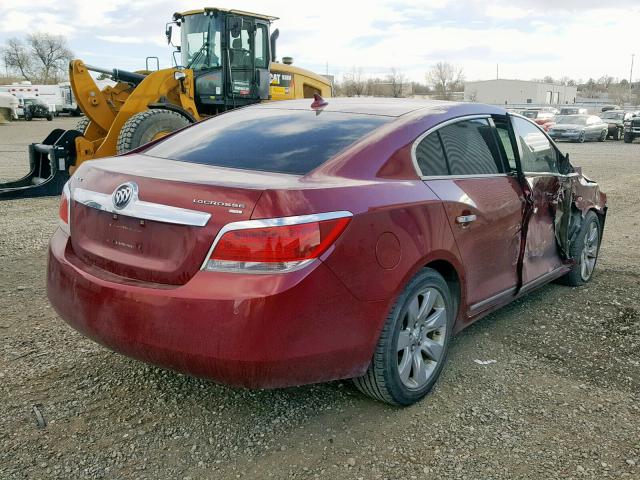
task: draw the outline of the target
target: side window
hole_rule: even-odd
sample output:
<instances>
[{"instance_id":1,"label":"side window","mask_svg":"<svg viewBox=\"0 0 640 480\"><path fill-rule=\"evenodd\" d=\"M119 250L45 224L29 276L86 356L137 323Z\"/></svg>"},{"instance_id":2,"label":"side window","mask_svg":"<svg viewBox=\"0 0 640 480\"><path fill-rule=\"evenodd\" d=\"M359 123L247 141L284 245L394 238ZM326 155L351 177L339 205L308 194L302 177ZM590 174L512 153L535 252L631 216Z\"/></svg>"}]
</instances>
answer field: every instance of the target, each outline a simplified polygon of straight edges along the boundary
<instances>
[{"instance_id":1,"label":"side window","mask_svg":"<svg viewBox=\"0 0 640 480\"><path fill-rule=\"evenodd\" d=\"M265 25L258 25L256 30L255 37L255 64L256 68L266 68L268 63L267 58L268 58L267 45L267 31Z\"/></svg>"},{"instance_id":2,"label":"side window","mask_svg":"<svg viewBox=\"0 0 640 480\"><path fill-rule=\"evenodd\" d=\"M494 120L498 137L502 151L505 157L508 161L510 169L514 172L517 168L515 155L509 134L508 119L495 117Z\"/></svg>"},{"instance_id":3,"label":"side window","mask_svg":"<svg viewBox=\"0 0 640 480\"><path fill-rule=\"evenodd\" d=\"M503 173L492 127L486 119L473 119L465 120L443 127L439 131L446 155L451 175L478 175Z\"/></svg>"},{"instance_id":4,"label":"side window","mask_svg":"<svg viewBox=\"0 0 640 480\"><path fill-rule=\"evenodd\" d=\"M522 149L521 161L523 172L540 172L559 173L558 166L558 160L556 151L547 138L537 126L529 121L519 117L512 117L512 122L516 136Z\"/></svg>"},{"instance_id":5,"label":"side window","mask_svg":"<svg viewBox=\"0 0 640 480\"><path fill-rule=\"evenodd\" d=\"M418 145L416 149L416 158L420 171L423 176L440 176L449 174L446 160L438 132L437 131L426 136Z\"/></svg>"}]
</instances>

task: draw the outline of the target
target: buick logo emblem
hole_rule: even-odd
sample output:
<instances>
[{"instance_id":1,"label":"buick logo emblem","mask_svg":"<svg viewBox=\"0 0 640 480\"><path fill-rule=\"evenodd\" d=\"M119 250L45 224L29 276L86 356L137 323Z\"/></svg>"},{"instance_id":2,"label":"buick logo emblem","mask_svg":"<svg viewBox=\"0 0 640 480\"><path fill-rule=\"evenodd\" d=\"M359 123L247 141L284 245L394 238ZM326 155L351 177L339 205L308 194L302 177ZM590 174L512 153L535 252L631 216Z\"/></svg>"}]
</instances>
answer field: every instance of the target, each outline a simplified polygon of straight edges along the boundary
<instances>
[{"instance_id":1,"label":"buick logo emblem","mask_svg":"<svg viewBox=\"0 0 640 480\"><path fill-rule=\"evenodd\" d=\"M112 195L112 200L113 204L116 209L123 209L130 203L137 198L138 186L132 182L128 182L121 185L116 188Z\"/></svg>"}]
</instances>

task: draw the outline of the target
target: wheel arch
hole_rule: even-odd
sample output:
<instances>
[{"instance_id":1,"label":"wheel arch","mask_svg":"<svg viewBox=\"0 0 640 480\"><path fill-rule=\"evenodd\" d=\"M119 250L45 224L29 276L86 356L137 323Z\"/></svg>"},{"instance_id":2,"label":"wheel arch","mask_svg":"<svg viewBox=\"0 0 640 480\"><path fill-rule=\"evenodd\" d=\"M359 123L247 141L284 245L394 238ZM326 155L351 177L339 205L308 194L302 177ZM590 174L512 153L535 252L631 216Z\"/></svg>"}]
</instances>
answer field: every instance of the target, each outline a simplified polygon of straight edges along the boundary
<instances>
[{"instance_id":1,"label":"wheel arch","mask_svg":"<svg viewBox=\"0 0 640 480\"><path fill-rule=\"evenodd\" d=\"M171 103L163 102L158 102L156 103L152 103L148 105L148 109L162 109L171 111L179 114L186 118L190 123L196 123L197 120L191 113L179 106Z\"/></svg>"},{"instance_id":2,"label":"wheel arch","mask_svg":"<svg viewBox=\"0 0 640 480\"><path fill-rule=\"evenodd\" d=\"M454 302L455 323L458 323L460 314L460 307L462 304L463 296L463 292L461 276L455 266L448 260L441 258L437 259L433 259L424 265L424 268L430 268L438 272L443 277L449 288Z\"/></svg>"}]
</instances>

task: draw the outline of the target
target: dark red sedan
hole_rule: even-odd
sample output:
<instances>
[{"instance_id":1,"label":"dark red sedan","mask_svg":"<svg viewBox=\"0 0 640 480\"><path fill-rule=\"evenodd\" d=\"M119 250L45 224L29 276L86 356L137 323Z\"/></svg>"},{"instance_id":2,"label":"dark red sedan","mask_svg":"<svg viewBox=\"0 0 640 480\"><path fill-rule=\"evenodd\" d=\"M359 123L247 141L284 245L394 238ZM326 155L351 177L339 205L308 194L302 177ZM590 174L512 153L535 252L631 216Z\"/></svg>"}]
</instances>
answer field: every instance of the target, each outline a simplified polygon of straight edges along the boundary
<instances>
[{"instance_id":1,"label":"dark red sedan","mask_svg":"<svg viewBox=\"0 0 640 480\"><path fill-rule=\"evenodd\" d=\"M234 385L271 388L349 378L366 394L391 404L408 405L422 398L434 384L444 365L452 335L488 313L553 280L576 286L592 279L606 216L606 198L596 183L582 175L533 121L488 105L400 100L335 98L315 109L308 100L271 103L235 110L184 129L126 156L84 163L67 183L60 207L60 227L51 239L47 279L49 298L60 316L77 330L109 348L147 362Z\"/></svg>"}]
</instances>

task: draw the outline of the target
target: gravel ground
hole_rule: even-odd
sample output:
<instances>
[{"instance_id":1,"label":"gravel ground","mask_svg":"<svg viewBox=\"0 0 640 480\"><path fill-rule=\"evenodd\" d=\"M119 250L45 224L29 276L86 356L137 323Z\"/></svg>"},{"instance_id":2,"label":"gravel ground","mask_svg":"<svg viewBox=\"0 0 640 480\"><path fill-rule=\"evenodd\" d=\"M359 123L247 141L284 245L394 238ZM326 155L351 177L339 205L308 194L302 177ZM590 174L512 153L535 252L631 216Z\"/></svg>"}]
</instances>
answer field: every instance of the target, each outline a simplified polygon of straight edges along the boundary
<instances>
[{"instance_id":1,"label":"gravel ground","mask_svg":"<svg viewBox=\"0 0 640 480\"><path fill-rule=\"evenodd\" d=\"M229 388L139 363L102 348L66 326L47 305L44 282L46 243L56 225L57 198L0 202L0 339L0 479L93 478L244 478L421 479L425 478L488 479L640 479L640 232L638 214L640 203L640 144L607 143L561 144L576 163L608 193L610 209L597 274L588 286L576 289L551 284L478 322L455 338L447 368L433 392L422 403L406 409L393 408L365 398L347 381L273 391L253 391ZM26 144L43 138L53 126L70 127L77 119L57 119L52 122L0 124L0 177L15 176L25 159ZM34 404L47 426L39 429ZM489 365L477 365L475 359L498 361Z\"/></svg>"}]
</instances>

